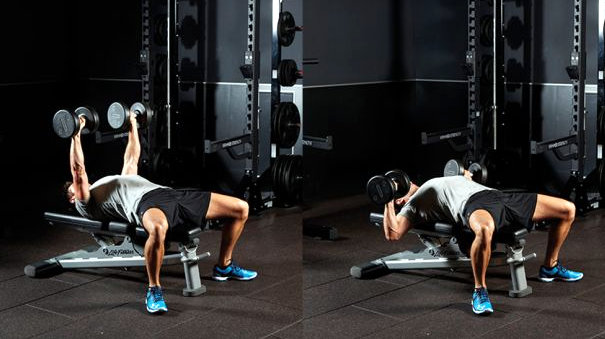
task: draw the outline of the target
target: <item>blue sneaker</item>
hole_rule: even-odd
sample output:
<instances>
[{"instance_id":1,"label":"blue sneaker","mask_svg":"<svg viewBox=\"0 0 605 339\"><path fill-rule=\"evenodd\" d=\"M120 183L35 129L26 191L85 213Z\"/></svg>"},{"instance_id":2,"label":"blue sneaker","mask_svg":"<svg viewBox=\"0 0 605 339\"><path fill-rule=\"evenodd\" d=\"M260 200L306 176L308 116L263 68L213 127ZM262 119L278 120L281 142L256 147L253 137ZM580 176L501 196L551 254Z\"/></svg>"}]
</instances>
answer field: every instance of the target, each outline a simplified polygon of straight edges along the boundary
<instances>
[{"instance_id":1,"label":"blue sneaker","mask_svg":"<svg viewBox=\"0 0 605 339\"><path fill-rule=\"evenodd\" d=\"M568 282L576 281L583 278L583 273L569 270L561 265L558 261L556 266L552 268L546 268L545 266L541 266L539 272L539 280L543 282L551 282L556 279Z\"/></svg>"},{"instance_id":2,"label":"blue sneaker","mask_svg":"<svg viewBox=\"0 0 605 339\"><path fill-rule=\"evenodd\" d=\"M161 287L156 286L148 288L146 296L146 307L148 312L153 314L154 313L158 313L168 312L167 307L163 297L163 293Z\"/></svg>"},{"instance_id":3,"label":"blue sneaker","mask_svg":"<svg viewBox=\"0 0 605 339\"><path fill-rule=\"evenodd\" d=\"M475 314L482 314L487 315L493 313L493 308L488 296L487 289L482 287L474 290L471 305L472 303L472 309Z\"/></svg>"},{"instance_id":4,"label":"blue sneaker","mask_svg":"<svg viewBox=\"0 0 605 339\"><path fill-rule=\"evenodd\" d=\"M240 267L234 262L232 261L228 267L221 268L217 265L214 266L213 273L213 279L217 281L225 281L229 279L233 279L245 281L254 279L257 275L257 272L251 270L247 270Z\"/></svg>"}]
</instances>

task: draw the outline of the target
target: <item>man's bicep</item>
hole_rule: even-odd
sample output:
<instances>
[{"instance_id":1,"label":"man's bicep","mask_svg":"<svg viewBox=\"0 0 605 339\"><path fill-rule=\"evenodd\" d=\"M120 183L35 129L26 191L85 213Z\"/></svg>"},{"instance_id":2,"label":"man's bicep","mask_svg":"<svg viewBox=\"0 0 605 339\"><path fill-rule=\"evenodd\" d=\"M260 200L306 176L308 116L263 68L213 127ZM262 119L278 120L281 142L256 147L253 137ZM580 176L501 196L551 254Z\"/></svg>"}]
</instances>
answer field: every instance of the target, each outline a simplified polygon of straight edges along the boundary
<instances>
[{"instance_id":1,"label":"man's bicep","mask_svg":"<svg viewBox=\"0 0 605 339\"><path fill-rule=\"evenodd\" d=\"M85 171L80 172L72 172L73 180L73 184L74 194L76 199L82 201L88 201L90 196L89 187L89 183L87 175Z\"/></svg>"}]
</instances>

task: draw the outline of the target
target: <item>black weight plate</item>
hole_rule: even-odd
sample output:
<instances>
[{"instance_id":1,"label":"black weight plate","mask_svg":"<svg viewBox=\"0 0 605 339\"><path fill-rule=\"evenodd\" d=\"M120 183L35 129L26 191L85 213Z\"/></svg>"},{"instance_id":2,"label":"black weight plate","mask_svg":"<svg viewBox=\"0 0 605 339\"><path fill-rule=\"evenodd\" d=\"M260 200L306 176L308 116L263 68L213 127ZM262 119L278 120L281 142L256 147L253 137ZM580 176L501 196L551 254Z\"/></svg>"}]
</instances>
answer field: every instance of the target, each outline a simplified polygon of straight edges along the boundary
<instances>
[{"instance_id":1,"label":"black weight plate","mask_svg":"<svg viewBox=\"0 0 605 339\"><path fill-rule=\"evenodd\" d=\"M284 200L289 204L291 201L291 197L290 178L292 170L292 162L293 158L290 156L286 156L286 160L282 174L282 180L284 191L283 189L284 195Z\"/></svg>"},{"instance_id":2,"label":"black weight plate","mask_svg":"<svg viewBox=\"0 0 605 339\"><path fill-rule=\"evenodd\" d=\"M274 188L274 192L277 197L280 198L283 196L283 189L284 191L282 179L284 165L286 160L285 156L282 155L277 158L275 164L275 169Z\"/></svg>"},{"instance_id":3,"label":"black weight plate","mask_svg":"<svg viewBox=\"0 0 605 339\"><path fill-rule=\"evenodd\" d=\"M480 26L480 42L483 46L490 47L493 45L493 35L494 31L493 20L493 16L489 15L481 17Z\"/></svg>"},{"instance_id":4,"label":"black weight plate","mask_svg":"<svg viewBox=\"0 0 605 339\"><path fill-rule=\"evenodd\" d=\"M487 177L488 175L487 168L479 163L472 163L469 167L469 171L472 175L472 180L476 182L482 184L486 184L487 182Z\"/></svg>"},{"instance_id":5,"label":"black weight plate","mask_svg":"<svg viewBox=\"0 0 605 339\"><path fill-rule=\"evenodd\" d=\"M140 102L136 102L130 106L130 112L136 114L137 116L137 121L139 125L138 127L142 128L146 127L149 121L151 121L152 115L152 111L148 105Z\"/></svg>"},{"instance_id":6,"label":"black weight plate","mask_svg":"<svg viewBox=\"0 0 605 339\"><path fill-rule=\"evenodd\" d=\"M461 161L460 161L456 159L450 159L446 164L444 168L444 172L443 176L445 177L452 176L464 175L464 167Z\"/></svg>"},{"instance_id":7,"label":"black weight plate","mask_svg":"<svg viewBox=\"0 0 605 339\"><path fill-rule=\"evenodd\" d=\"M295 32L296 26L294 18L292 14L288 11L280 12L280 16L278 22L278 38L281 45L285 47L290 46L294 40L295 36Z\"/></svg>"},{"instance_id":8,"label":"black weight plate","mask_svg":"<svg viewBox=\"0 0 605 339\"><path fill-rule=\"evenodd\" d=\"M113 102L109 107L107 113L107 117L109 125L114 129L122 129L126 127L129 113L128 108L123 104L119 102Z\"/></svg>"},{"instance_id":9,"label":"black weight plate","mask_svg":"<svg viewBox=\"0 0 605 339\"><path fill-rule=\"evenodd\" d=\"M64 138L69 138L75 135L77 130L79 129L79 121L75 115L66 110L58 110L53 117L53 127L54 131L59 137Z\"/></svg>"},{"instance_id":10,"label":"black weight plate","mask_svg":"<svg viewBox=\"0 0 605 339\"><path fill-rule=\"evenodd\" d=\"M378 205L383 205L394 199L395 188L392 180L382 175L378 175L373 177L368 181L366 189L369 197L372 202Z\"/></svg>"},{"instance_id":11,"label":"black weight plate","mask_svg":"<svg viewBox=\"0 0 605 339\"><path fill-rule=\"evenodd\" d=\"M400 198L406 195L409 191L411 183L409 178L406 173L401 170L398 169L387 172L385 175L388 179L389 178L395 182L397 187L394 198Z\"/></svg>"},{"instance_id":12,"label":"black weight plate","mask_svg":"<svg viewBox=\"0 0 605 339\"><path fill-rule=\"evenodd\" d=\"M283 196L283 180L282 182L283 169L286 161L286 157L284 155L280 155L282 156L277 157L274 163L273 188L275 194L279 197Z\"/></svg>"},{"instance_id":13,"label":"black weight plate","mask_svg":"<svg viewBox=\"0 0 605 339\"><path fill-rule=\"evenodd\" d=\"M289 148L294 146L299 138L301 126L300 112L295 104L291 102L280 103L277 111L278 117L277 135L278 139L277 142L280 147L285 148Z\"/></svg>"},{"instance_id":14,"label":"black weight plate","mask_svg":"<svg viewBox=\"0 0 605 339\"><path fill-rule=\"evenodd\" d=\"M295 60L289 59L285 59L280 62L278 68L278 74L280 85L287 87L294 86L296 83L298 78L297 76L298 70L297 65Z\"/></svg>"},{"instance_id":15,"label":"black weight plate","mask_svg":"<svg viewBox=\"0 0 605 339\"><path fill-rule=\"evenodd\" d=\"M81 114L85 116L86 122L85 126L82 130L82 134L92 134L96 132L98 128L100 123L98 113L91 108L82 106L84 107L79 107L75 110L75 114L78 118Z\"/></svg>"},{"instance_id":16,"label":"black weight plate","mask_svg":"<svg viewBox=\"0 0 605 339\"><path fill-rule=\"evenodd\" d=\"M295 155L293 161L293 171L291 179L291 188L293 196L293 200L297 203L301 201L302 199L303 183L304 185L303 178L303 158L299 155Z\"/></svg>"}]
</instances>

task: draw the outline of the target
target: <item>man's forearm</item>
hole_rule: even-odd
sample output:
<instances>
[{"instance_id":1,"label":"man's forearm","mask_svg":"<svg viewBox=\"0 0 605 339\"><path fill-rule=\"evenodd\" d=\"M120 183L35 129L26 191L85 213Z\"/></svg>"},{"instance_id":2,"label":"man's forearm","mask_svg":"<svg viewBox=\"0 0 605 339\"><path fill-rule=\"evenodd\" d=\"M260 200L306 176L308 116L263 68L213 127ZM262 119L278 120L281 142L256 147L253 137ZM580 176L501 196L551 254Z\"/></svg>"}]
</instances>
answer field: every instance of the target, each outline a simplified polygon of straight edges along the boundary
<instances>
[{"instance_id":1,"label":"man's forearm","mask_svg":"<svg viewBox=\"0 0 605 339\"><path fill-rule=\"evenodd\" d=\"M133 164L137 164L140 156L140 151L141 153L139 138L138 134L138 130L136 124L131 124L128 139L128 143L125 150L124 159L125 162L129 162Z\"/></svg>"},{"instance_id":2,"label":"man's forearm","mask_svg":"<svg viewBox=\"0 0 605 339\"><path fill-rule=\"evenodd\" d=\"M70 150L70 164L72 175L77 178L82 176L85 171L83 150L81 144L80 138L80 134L78 134L72 138Z\"/></svg>"}]
</instances>

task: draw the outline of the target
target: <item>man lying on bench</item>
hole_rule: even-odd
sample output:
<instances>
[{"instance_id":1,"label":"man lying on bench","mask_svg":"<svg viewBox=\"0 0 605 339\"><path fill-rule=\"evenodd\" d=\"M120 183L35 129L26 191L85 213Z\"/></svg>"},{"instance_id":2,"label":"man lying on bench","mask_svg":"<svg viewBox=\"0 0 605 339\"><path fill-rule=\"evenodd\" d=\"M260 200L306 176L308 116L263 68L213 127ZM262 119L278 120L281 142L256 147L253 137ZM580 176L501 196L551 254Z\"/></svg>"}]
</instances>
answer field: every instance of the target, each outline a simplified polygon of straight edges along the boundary
<instances>
[{"instance_id":1,"label":"man lying on bench","mask_svg":"<svg viewBox=\"0 0 605 339\"><path fill-rule=\"evenodd\" d=\"M176 227L201 227L207 219L226 218L230 220L223 227L219 259L213 270L213 280L224 281L228 279L251 280L257 276L256 272L240 268L232 259L234 247L243 230L248 214L248 206L246 202L236 198L209 192L177 190L155 184L137 175L140 152L140 145L135 114L131 114L128 142L124 156L124 165L120 175L107 176L90 185L84 163L84 159L79 132L72 138L70 152L70 161L73 183L66 183L66 194L69 200L81 215L89 219L106 220L118 219L142 225L148 234L144 249L144 255L149 284L146 296L147 310L151 313L167 311L160 282L160 270L164 254L164 243L168 229ZM80 117L80 131L85 126L84 118Z\"/></svg>"},{"instance_id":2,"label":"man lying on bench","mask_svg":"<svg viewBox=\"0 0 605 339\"><path fill-rule=\"evenodd\" d=\"M514 224L522 224L530 230L535 220L555 219L559 221L551 226L549 232L545 260L539 271L539 280L549 283L555 279L566 281L576 281L583 277L582 273L569 270L562 266L558 259L561 247L569 232L575 216L575 204L562 199L535 193L504 193L472 181L470 172L466 171L464 176L451 176L431 179L419 187L411 183L409 192L403 197L387 203L384 210L383 230L387 240L398 240L411 229L413 224L425 222L448 222L454 224L463 224L474 232L475 236L470 249L470 257L473 271L475 287L472 298L472 309L475 314L489 314L494 310L488 297L486 279L486 270L490 261L492 236L501 228ZM403 206L399 213L395 213L395 204Z\"/></svg>"}]
</instances>

